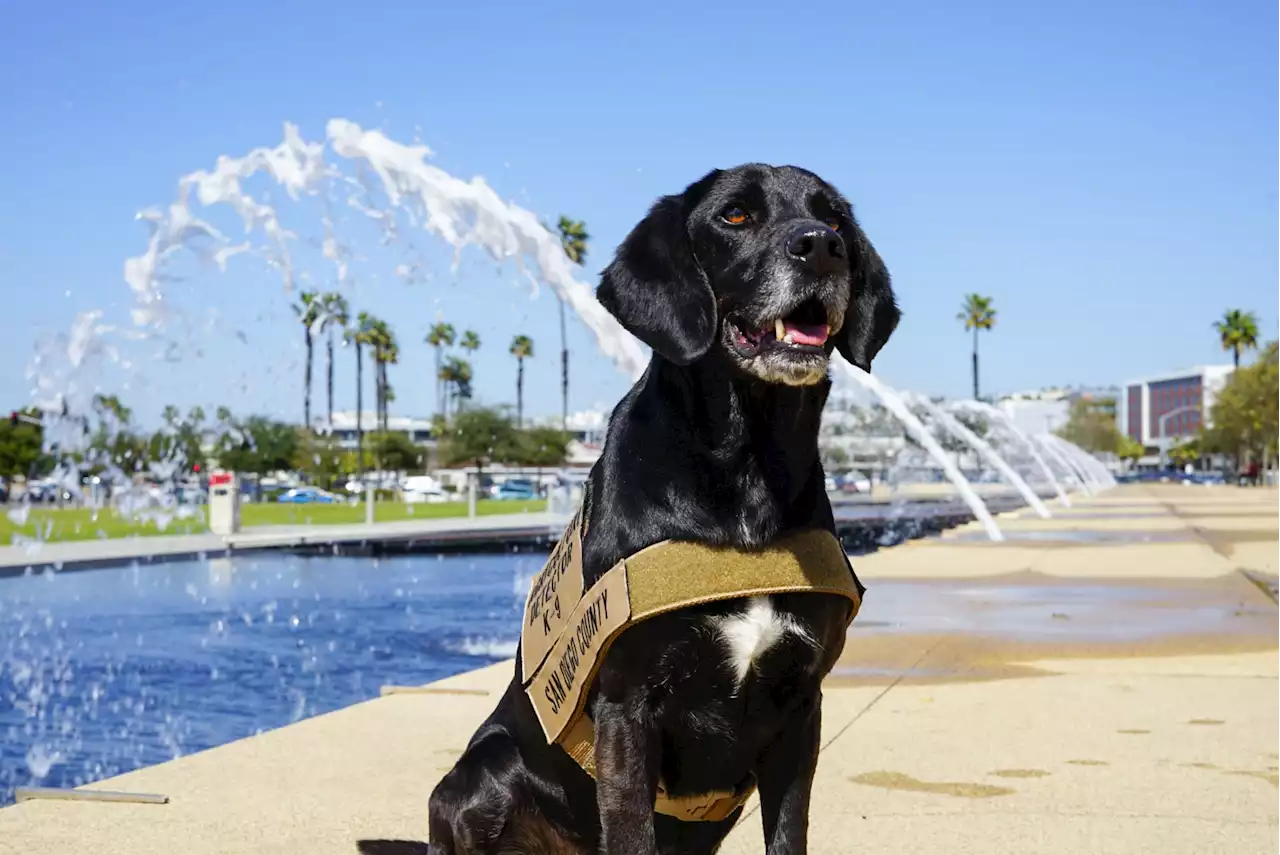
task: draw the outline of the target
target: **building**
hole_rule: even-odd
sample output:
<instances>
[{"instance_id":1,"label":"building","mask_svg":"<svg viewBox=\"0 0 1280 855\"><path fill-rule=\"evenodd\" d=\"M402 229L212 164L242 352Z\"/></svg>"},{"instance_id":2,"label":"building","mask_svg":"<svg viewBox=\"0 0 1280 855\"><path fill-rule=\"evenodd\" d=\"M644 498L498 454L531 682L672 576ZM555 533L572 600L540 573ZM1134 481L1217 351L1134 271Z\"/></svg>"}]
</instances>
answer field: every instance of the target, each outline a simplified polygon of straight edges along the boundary
<instances>
[{"instance_id":1,"label":"building","mask_svg":"<svg viewBox=\"0 0 1280 855\"><path fill-rule=\"evenodd\" d=\"M340 447L346 450L354 450L356 446L356 411L336 411L333 415L331 428L323 417L313 418L313 430L319 434L331 433L337 440ZM403 433L415 444L434 448L435 443L431 433L432 419L398 416L390 416L388 420L388 431ZM365 435L379 430L377 415L371 411L364 411L360 420Z\"/></svg>"},{"instance_id":2,"label":"building","mask_svg":"<svg viewBox=\"0 0 1280 855\"><path fill-rule=\"evenodd\" d=\"M996 402L996 406L1009 416L1016 426L1025 433L1032 435L1048 432L1056 432L1066 425L1069 419L1072 404L1079 400L1085 400L1113 416L1119 391L1113 388L1048 388L1041 390L1015 393L1003 396Z\"/></svg>"},{"instance_id":3,"label":"building","mask_svg":"<svg viewBox=\"0 0 1280 855\"><path fill-rule=\"evenodd\" d=\"M1181 441L1195 436L1202 427L1208 427L1212 404L1234 370L1232 365L1200 366L1127 382L1118 402L1116 417L1119 430L1146 447L1166 451Z\"/></svg>"}]
</instances>

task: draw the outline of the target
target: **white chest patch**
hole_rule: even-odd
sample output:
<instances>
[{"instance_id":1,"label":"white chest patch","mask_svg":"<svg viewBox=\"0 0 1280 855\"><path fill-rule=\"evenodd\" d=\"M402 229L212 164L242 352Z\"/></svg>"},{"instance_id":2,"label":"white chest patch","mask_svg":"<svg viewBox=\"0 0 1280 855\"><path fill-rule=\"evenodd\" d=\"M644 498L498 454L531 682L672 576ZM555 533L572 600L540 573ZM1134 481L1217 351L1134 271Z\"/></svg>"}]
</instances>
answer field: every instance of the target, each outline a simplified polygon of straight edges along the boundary
<instances>
[{"instance_id":1,"label":"white chest patch","mask_svg":"<svg viewBox=\"0 0 1280 855\"><path fill-rule=\"evenodd\" d=\"M751 597L745 611L734 615L713 618L711 622L727 649L728 663L739 685L744 681L756 662L787 633L797 634L810 643L814 643L802 627L788 615L776 613L769 596Z\"/></svg>"}]
</instances>

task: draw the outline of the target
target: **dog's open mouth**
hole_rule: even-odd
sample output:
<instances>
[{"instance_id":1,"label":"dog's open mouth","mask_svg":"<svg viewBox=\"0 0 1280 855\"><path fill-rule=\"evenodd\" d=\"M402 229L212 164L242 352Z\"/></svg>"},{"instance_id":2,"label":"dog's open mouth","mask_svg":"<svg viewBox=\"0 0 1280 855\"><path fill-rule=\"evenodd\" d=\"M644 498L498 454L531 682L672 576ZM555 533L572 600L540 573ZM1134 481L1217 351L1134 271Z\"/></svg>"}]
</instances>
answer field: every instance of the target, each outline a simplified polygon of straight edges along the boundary
<instances>
[{"instance_id":1,"label":"dog's open mouth","mask_svg":"<svg viewBox=\"0 0 1280 855\"><path fill-rule=\"evenodd\" d=\"M824 349L830 330L826 309L817 299L808 299L783 317L775 319L771 325L756 329L747 329L743 323L727 319L731 341L741 356L749 358L768 352L803 354L826 354Z\"/></svg>"}]
</instances>

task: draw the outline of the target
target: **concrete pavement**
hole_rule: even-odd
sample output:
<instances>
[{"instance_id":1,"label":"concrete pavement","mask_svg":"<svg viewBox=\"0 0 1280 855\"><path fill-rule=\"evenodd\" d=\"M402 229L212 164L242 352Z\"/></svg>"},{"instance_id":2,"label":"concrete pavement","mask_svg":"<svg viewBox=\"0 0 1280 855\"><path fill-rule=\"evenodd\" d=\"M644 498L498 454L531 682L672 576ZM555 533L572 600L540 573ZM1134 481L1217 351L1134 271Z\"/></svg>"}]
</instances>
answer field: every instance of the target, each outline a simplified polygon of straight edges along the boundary
<instances>
[{"instance_id":1,"label":"concrete pavement","mask_svg":"<svg viewBox=\"0 0 1280 855\"><path fill-rule=\"evenodd\" d=\"M1226 487L1127 486L1056 512L1049 522L1020 513L1001 518L1011 542L995 545L967 537L967 528L859 558L856 565L870 591L841 664L825 689L822 753L811 815L811 852L912 853L1277 853L1278 678L1274 581L1277 544L1277 492ZM94 784L90 788L165 794L168 805L30 801L0 811L0 851L43 853L354 853L359 840L404 840L386 854L424 852L426 799L510 678L511 662L434 683L421 693L390 695L225 746ZM944 591L956 602L955 631L918 632L876 602L887 603L890 593ZM763 852L755 800L723 849L728 855ZM1026 591L1063 595L1061 612L1012 607L1007 597Z\"/></svg>"}]
</instances>

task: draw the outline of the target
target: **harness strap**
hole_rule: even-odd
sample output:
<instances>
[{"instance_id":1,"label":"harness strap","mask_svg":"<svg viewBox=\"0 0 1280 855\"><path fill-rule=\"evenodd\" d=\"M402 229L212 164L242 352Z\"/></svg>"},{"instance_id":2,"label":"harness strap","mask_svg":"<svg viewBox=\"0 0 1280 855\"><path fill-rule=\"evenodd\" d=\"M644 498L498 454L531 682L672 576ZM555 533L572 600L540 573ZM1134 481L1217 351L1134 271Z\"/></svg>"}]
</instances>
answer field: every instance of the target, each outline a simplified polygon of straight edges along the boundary
<instances>
[{"instance_id":1,"label":"harness strap","mask_svg":"<svg viewBox=\"0 0 1280 855\"><path fill-rule=\"evenodd\" d=\"M725 820L745 804L756 790L756 781L752 775L734 791L725 790L693 795L673 796L667 790L663 782L659 782L654 808L655 812L684 821L703 821L716 822ZM594 755L594 724L586 714L580 716L560 741L561 746L580 767L594 778L596 774Z\"/></svg>"},{"instance_id":2,"label":"harness strap","mask_svg":"<svg viewBox=\"0 0 1280 855\"><path fill-rule=\"evenodd\" d=\"M581 543L583 531L580 511L531 587L521 639L522 682L549 743L558 743L589 773L594 773L594 730L584 711L587 693L610 645L627 627L658 615L716 601L782 593L814 593L842 596L850 602L848 621L852 622L860 606L860 591L840 542L829 531L811 530L788 536L763 549L750 552L681 541L663 541L620 561L587 590L582 592ZM689 821L723 819L743 804L755 789L752 780L734 790L690 796L672 796L661 790L654 810Z\"/></svg>"}]
</instances>

